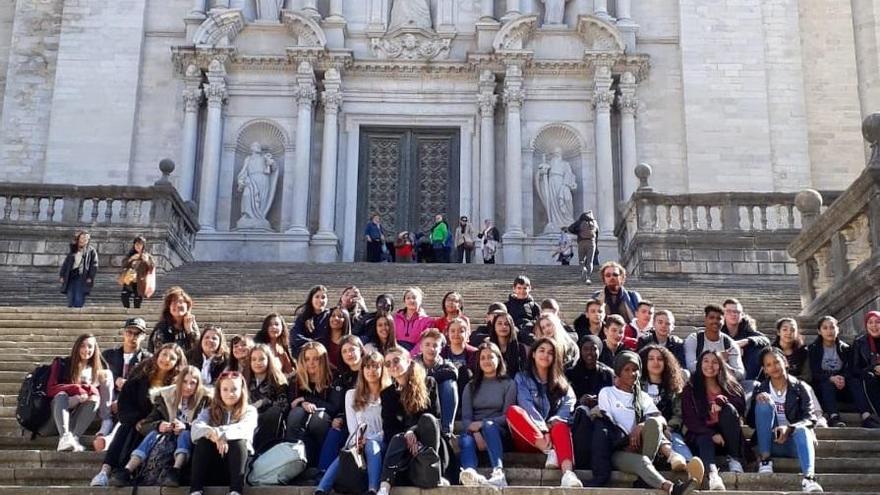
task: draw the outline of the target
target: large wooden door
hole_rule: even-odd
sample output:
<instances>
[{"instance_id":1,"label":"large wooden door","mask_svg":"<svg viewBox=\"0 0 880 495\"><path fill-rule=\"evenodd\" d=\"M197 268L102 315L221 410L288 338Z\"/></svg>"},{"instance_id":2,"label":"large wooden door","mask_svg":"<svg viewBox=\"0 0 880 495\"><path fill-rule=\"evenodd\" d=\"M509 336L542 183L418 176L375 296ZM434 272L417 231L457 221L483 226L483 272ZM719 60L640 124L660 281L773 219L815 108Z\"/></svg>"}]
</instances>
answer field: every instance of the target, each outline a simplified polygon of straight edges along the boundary
<instances>
[{"instance_id":1,"label":"large wooden door","mask_svg":"<svg viewBox=\"0 0 880 495\"><path fill-rule=\"evenodd\" d=\"M356 259L364 259L363 227L373 213L378 213L388 234L395 237L399 231L424 232L432 226L434 215L443 213L452 225L457 221L459 206L459 129L387 128L368 128L361 130L358 187L358 200L359 239L357 246Z\"/></svg>"}]
</instances>

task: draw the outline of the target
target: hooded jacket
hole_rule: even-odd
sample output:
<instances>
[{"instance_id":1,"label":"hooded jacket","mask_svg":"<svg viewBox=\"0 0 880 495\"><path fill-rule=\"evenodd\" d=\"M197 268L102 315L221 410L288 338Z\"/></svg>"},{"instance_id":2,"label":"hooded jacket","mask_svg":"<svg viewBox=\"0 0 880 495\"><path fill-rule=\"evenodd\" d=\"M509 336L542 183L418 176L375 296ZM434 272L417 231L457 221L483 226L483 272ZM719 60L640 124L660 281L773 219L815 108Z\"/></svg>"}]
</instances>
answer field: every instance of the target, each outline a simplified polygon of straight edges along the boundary
<instances>
[{"instance_id":1,"label":"hooded jacket","mask_svg":"<svg viewBox=\"0 0 880 495\"><path fill-rule=\"evenodd\" d=\"M178 408L175 402L175 395L176 385L170 385L155 390L151 395L153 406L152 411L140 422L136 426L139 433L145 436L150 432L158 429L160 422L168 422L178 419ZM202 410L209 406L213 396L213 389L201 385L191 399L194 405L187 413L184 422L189 429Z\"/></svg>"}]
</instances>

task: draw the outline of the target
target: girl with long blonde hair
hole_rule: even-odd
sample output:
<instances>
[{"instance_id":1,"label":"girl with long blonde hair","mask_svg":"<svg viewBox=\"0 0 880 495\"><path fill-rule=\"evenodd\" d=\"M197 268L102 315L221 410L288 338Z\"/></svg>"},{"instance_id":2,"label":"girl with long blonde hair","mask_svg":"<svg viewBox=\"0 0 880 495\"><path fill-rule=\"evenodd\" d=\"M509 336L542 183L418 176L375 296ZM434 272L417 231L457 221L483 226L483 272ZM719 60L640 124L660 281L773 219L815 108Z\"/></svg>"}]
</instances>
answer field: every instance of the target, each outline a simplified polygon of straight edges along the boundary
<instances>
[{"instance_id":1,"label":"girl with long blonde hair","mask_svg":"<svg viewBox=\"0 0 880 495\"><path fill-rule=\"evenodd\" d=\"M320 449L331 425L331 421L342 408L341 392L337 393L331 385L332 373L326 348L319 342L312 341L304 344L301 348L297 362L295 379L291 387L291 409L287 419L286 440L292 442L302 440L305 444L308 459L313 466L317 466Z\"/></svg>"}]
</instances>

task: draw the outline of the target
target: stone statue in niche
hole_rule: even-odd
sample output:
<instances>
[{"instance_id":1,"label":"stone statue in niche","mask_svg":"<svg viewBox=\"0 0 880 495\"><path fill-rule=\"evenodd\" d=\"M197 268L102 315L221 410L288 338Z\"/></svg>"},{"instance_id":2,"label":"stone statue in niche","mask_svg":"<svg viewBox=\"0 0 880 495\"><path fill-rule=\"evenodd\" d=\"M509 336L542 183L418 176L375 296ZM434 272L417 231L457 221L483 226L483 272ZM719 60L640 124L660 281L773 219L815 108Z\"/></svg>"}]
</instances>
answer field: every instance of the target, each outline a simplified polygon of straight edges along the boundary
<instances>
[{"instance_id":1,"label":"stone statue in niche","mask_svg":"<svg viewBox=\"0 0 880 495\"><path fill-rule=\"evenodd\" d=\"M560 25L564 23L564 19L565 7L568 0L541 0L545 7L544 18L544 25Z\"/></svg>"},{"instance_id":2,"label":"stone statue in niche","mask_svg":"<svg viewBox=\"0 0 880 495\"><path fill-rule=\"evenodd\" d=\"M557 233L562 226L567 226L574 222L573 191L577 190L577 179L573 173L569 162L562 159L562 149L557 147L550 154L550 159L548 163L545 156L543 161L537 167L537 172L535 178L535 188L547 214L548 222L544 230L545 233Z\"/></svg>"},{"instance_id":3,"label":"stone statue in niche","mask_svg":"<svg viewBox=\"0 0 880 495\"><path fill-rule=\"evenodd\" d=\"M284 4L284 0L255 0L256 12L256 18L260 21L280 21L280 12Z\"/></svg>"},{"instance_id":4,"label":"stone statue in niche","mask_svg":"<svg viewBox=\"0 0 880 495\"><path fill-rule=\"evenodd\" d=\"M235 225L237 229L271 230L271 225L266 218L275 196L279 173L278 167L272 153L264 152L262 146L259 142L255 142L250 145L251 154L245 158L244 163L237 177L237 189L241 196L241 216Z\"/></svg>"},{"instance_id":5,"label":"stone statue in niche","mask_svg":"<svg viewBox=\"0 0 880 495\"><path fill-rule=\"evenodd\" d=\"M391 12L391 19L389 25L389 31L402 27L409 27L420 28L428 30L432 30L432 19L428 0L394 0Z\"/></svg>"}]
</instances>

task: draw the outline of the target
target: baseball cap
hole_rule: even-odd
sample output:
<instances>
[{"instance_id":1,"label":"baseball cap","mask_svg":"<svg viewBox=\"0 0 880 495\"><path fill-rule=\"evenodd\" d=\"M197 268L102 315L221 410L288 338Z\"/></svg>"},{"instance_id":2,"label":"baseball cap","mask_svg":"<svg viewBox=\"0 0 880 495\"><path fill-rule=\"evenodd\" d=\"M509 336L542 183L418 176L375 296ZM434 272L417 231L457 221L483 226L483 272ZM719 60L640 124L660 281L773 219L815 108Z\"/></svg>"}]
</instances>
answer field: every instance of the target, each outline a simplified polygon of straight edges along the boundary
<instances>
[{"instance_id":1,"label":"baseball cap","mask_svg":"<svg viewBox=\"0 0 880 495\"><path fill-rule=\"evenodd\" d=\"M139 317L133 317L135 318L130 318L126 320L124 324L124 328L128 328L131 327L136 328L142 332L146 332L146 323L144 319Z\"/></svg>"}]
</instances>

